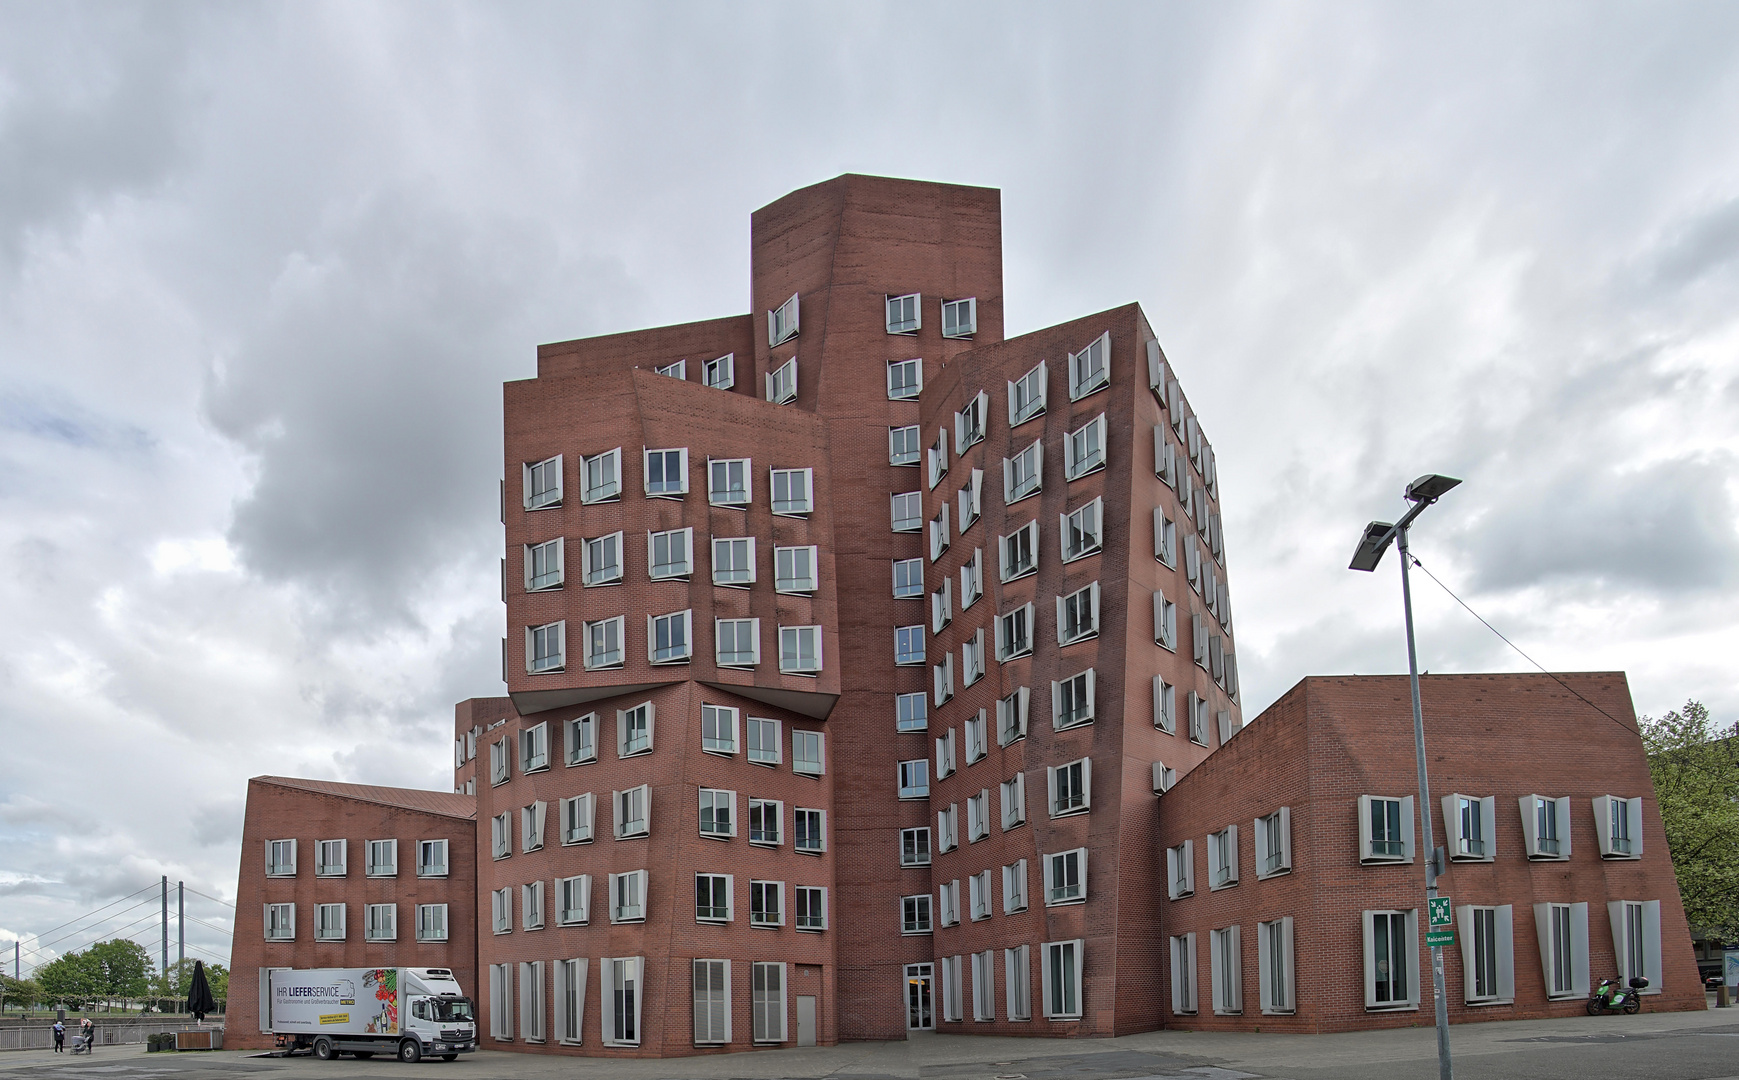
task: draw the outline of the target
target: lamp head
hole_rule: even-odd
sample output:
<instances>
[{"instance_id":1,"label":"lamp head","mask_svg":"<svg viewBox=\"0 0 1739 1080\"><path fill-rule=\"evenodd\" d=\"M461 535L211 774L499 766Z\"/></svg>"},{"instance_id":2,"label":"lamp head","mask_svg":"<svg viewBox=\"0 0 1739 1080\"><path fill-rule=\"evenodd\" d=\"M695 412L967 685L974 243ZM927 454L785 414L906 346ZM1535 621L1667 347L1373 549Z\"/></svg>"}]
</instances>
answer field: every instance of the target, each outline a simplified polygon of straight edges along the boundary
<instances>
[{"instance_id":1,"label":"lamp head","mask_svg":"<svg viewBox=\"0 0 1739 1080\"><path fill-rule=\"evenodd\" d=\"M1461 483L1459 479L1433 474L1426 474L1414 480L1405 490L1404 497L1409 501L1416 503L1432 503Z\"/></svg>"},{"instance_id":2,"label":"lamp head","mask_svg":"<svg viewBox=\"0 0 1739 1080\"><path fill-rule=\"evenodd\" d=\"M1367 526L1348 569L1370 572L1374 570L1381 560L1393 538L1393 524L1373 521Z\"/></svg>"}]
</instances>

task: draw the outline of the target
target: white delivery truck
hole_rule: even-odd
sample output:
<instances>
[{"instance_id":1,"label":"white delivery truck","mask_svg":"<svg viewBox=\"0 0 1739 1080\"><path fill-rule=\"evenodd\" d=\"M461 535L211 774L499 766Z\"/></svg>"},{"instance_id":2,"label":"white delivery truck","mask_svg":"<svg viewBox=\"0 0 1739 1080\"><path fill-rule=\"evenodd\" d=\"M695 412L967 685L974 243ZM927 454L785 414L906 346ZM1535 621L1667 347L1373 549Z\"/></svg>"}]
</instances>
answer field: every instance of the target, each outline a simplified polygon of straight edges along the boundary
<instances>
[{"instance_id":1,"label":"white delivery truck","mask_svg":"<svg viewBox=\"0 0 1739 1080\"><path fill-rule=\"evenodd\" d=\"M427 1054L451 1061L478 1048L474 1008L449 968L383 968L299 969L261 969L261 1025L288 1054L307 1048L317 1059L330 1060L347 1051L362 1059L392 1053L404 1062L418 1062Z\"/></svg>"}]
</instances>

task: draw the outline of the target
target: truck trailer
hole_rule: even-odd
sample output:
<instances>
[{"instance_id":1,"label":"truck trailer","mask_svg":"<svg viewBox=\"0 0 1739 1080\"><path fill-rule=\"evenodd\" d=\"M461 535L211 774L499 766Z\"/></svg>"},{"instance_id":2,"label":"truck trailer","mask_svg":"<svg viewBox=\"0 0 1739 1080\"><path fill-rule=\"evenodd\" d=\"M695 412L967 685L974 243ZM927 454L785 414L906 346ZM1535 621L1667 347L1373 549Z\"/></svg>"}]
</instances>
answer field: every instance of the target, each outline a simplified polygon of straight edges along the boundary
<instances>
[{"instance_id":1,"label":"truck trailer","mask_svg":"<svg viewBox=\"0 0 1739 1080\"><path fill-rule=\"evenodd\" d=\"M345 1052L364 1059L380 1054L393 1054L406 1063L434 1055L448 1061L477 1049L475 1010L449 968L263 969L261 970L261 1026L286 1054L308 1049L316 1059L330 1060Z\"/></svg>"}]
</instances>

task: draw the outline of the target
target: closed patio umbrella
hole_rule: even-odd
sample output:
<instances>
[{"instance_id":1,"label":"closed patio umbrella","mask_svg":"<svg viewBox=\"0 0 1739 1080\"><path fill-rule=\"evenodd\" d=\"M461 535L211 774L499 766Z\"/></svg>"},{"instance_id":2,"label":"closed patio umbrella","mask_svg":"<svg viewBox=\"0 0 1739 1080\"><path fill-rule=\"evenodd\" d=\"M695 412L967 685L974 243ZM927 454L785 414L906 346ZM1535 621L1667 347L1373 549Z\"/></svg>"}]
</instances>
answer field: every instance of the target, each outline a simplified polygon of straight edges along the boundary
<instances>
[{"instance_id":1,"label":"closed patio umbrella","mask_svg":"<svg viewBox=\"0 0 1739 1080\"><path fill-rule=\"evenodd\" d=\"M187 1010L196 1016L196 1021L202 1023L205 1015L215 1011L216 1004L211 992L202 961L196 960L191 979L186 1006Z\"/></svg>"}]
</instances>

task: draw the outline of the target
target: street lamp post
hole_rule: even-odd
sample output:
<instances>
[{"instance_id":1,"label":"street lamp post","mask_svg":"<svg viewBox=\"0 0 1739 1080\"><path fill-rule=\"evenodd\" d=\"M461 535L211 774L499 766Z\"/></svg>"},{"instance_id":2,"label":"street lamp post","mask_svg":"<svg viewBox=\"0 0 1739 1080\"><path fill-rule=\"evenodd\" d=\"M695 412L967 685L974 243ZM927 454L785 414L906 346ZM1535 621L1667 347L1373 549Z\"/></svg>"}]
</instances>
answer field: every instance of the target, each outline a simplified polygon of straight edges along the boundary
<instances>
[{"instance_id":1,"label":"street lamp post","mask_svg":"<svg viewBox=\"0 0 1739 1080\"><path fill-rule=\"evenodd\" d=\"M1396 524L1377 522L1369 524L1348 568L1369 572L1375 569L1392 540L1400 552L1403 600L1419 793L1419 807L1425 852L1427 913L1438 895L1438 878L1442 859L1434 843L1415 639L1411 607L1409 574L1408 529L1421 512L1462 481L1430 473L1411 482L1403 496L1414 504ZM1431 951L1440 1080L1452 1080L1453 1074L1448 1037L1447 1005L1442 945L1430 945Z\"/></svg>"}]
</instances>

